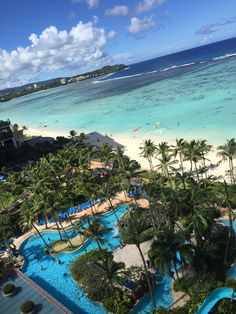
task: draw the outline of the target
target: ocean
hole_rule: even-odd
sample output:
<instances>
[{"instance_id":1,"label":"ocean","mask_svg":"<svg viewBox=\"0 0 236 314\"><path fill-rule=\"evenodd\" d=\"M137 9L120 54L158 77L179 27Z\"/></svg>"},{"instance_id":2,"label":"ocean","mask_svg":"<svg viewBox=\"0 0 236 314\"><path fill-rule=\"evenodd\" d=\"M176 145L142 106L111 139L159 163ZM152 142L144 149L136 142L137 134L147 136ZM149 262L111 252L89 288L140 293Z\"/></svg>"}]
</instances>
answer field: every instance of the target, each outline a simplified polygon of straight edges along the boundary
<instances>
[{"instance_id":1,"label":"ocean","mask_svg":"<svg viewBox=\"0 0 236 314\"><path fill-rule=\"evenodd\" d=\"M178 137L207 139L213 143L222 143L225 139L236 136L236 37L219 42L130 65L128 69L100 78L93 79L68 85L29 95L0 104L0 119L9 119L14 123L38 129L52 131L69 133L72 129L78 132L91 132L96 131L116 136L134 136L142 138L171 139Z\"/></svg>"}]
</instances>

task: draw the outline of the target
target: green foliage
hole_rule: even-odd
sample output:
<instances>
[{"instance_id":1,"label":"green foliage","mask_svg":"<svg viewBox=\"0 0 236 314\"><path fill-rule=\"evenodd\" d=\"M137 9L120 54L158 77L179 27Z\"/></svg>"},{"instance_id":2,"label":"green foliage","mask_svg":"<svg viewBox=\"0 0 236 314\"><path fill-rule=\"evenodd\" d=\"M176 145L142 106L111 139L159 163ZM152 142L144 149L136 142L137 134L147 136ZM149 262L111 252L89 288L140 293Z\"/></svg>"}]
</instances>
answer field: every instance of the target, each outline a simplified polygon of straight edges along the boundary
<instances>
[{"instance_id":1,"label":"green foliage","mask_svg":"<svg viewBox=\"0 0 236 314\"><path fill-rule=\"evenodd\" d=\"M129 309L131 309L134 303L134 302L133 298L129 295L125 293L120 290L116 289L114 294L110 291L109 295L108 297L103 299L103 304L106 309L110 312L112 313L123 314L127 314L129 313Z\"/></svg>"},{"instance_id":2,"label":"green foliage","mask_svg":"<svg viewBox=\"0 0 236 314\"><path fill-rule=\"evenodd\" d=\"M186 307L182 306L184 307L178 307L174 309L168 309L161 307L157 307L159 308L155 310L154 309L153 314L189 314L189 313Z\"/></svg>"},{"instance_id":3,"label":"green foliage","mask_svg":"<svg viewBox=\"0 0 236 314\"><path fill-rule=\"evenodd\" d=\"M86 293L92 300L101 302L109 312L110 311L116 313L127 313L134 301L133 297L122 291L118 286L121 279L120 270L125 266L121 263L117 263L113 261L113 257L112 253L104 250L102 252L102 255L100 251L91 251L83 255L76 260L71 264L71 272L74 279L84 288Z\"/></svg>"},{"instance_id":4,"label":"green foliage","mask_svg":"<svg viewBox=\"0 0 236 314\"><path fill-rule=\"evenodd\" d=\"M236 314L236 304L234 300L233 302L229 299L222 299L224 300L220 300L214 308L217 312L219 314Z\"/></svg>"},{"instance_id":5,"label":"green foliage","mask_svg":"<svg viewBox=\"0 0 236 314\"><path fill-rule=\"evenodd\" d=\"M12 293L15 289L15 285L10 283L9 284L5 284L2 289L3 293L7 295L8 294Z\"/></svg>"},{"instance_id":6,"label":"green foliage","mask_svg":"<svg viewBox=\"0 0 236 314\"><path fill-rule=\"evenodd\" d=\"M34 309L35 305L31 300L29 300L25 301L24 303L22 303L20 308L22 313L26 313L25 314L29 313Z\"/></svg>"}]
</instances>

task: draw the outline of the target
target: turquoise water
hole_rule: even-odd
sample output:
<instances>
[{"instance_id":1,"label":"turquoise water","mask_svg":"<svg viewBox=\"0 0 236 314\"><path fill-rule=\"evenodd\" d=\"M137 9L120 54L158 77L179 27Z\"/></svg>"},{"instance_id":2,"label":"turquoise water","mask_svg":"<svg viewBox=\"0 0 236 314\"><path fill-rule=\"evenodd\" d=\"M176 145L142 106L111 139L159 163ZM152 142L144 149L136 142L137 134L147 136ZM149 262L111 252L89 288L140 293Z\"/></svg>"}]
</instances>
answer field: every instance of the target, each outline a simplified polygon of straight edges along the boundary
<instances>
[{"instance_id":1,"label":"turquoise water","mask_svg":"<svg viewBox=\"0 0 236 314\"><path fill-rule=\"evenodd\" d=\"M84 249L83 248L73 253L62 253L57 255L57 259L60 259L61 264L57 264L50 256L45 255L44 250L44 243L38 235L35 235L24 241L20 248L20 253L25 257L25 262L23 272L48 292L74 313L78 313L101 314L106 313L105 309L101 306L89 300L84 294L81 288L79 288L70 275L70 271L69 266L71 262L84 253ZM112 230L104 234L104 238L107 242L103 245L109 250L112 250L120 246L120 240L115 226L116 220L114 213L101 215L101 221L106 228L112 228ZM154 286L153 291L157 301L157 304L167 307L171 305L172 301L171 286L171 280L168 276L164 276L164 280L159 285L158 283ZM151 310L151 301L149 295L146 295L138 305L133 313L146 313L147 310ZM45 231L43 234L45 240L50 243L55 240L59 239L58 233L53 231ZM95 241L91 239L86 242L85 246L87 250L97 249L97 245ZM127 210L127 205L117 206L116 215L119 217ZM68 232L69 237L73 237L77 234L73 227ZM34 259L36 254L38 255L38 259ZM42 265L43 270L40 269Z\"/></svg>"},{"instance_id":2,"label":"turquoise water","mask_svg":"<svg viewBox=\"0 0 236 314\"><path fill-rule=\"evenodd\" d=\"M45 255L44 250L44 244L38 235L34 235L23 243L20 248L20 253L25 257L25 264L23 270L23 272L48 292L74 313L78 313L101 314L106 313L105 309L101 306L93 302L86 298L83 292L74 281L71 276L69 266L71 262L84 253L83 248L73 253L62 253L57 255L57 259L60 259L61 264L57 264L50 256ZM104 233L104 238L109 244L105 243L104 246L109 250L116 248L120 245L120 241L119 237L113 237L116 231L114 230L111 232ZM114 228L116 220L115 214L111 213L106 215L101 215L101 221L106 228ZM51 242L59 238L58 233L56 232L45 232L42 233L47 242ZM88 250L97 249L97 243L91 239L86 244L86 249ZM124 205L118 207L116 211L117 216L120 217L126 210L128 206ZM75 235L72 228L68 233L71 237ZM35 259L35 254L38 253L39 259ZM44 270L40 270L42 265ZM69 275L64 276L65 273Z\"/></svg>"},{"instance_id":3,"label":"turquoise water","mask_svg":"<svg viewBox=\"0 0 236 314\"><path fill-rule=\"evenodd\" d=\"M159 284L158 280L157 283L152 289L154 298L155 298L157 307L160 306L165 308L169 308L173 302L173 298L171 290L172 288L172 279L169 275L165 274L164 274L161 279ZM131 312L131 314L141 314L152 313L153 308L151 300L150 293L146 294L134 308Z\"/></svg>"},{"instance_id":4,"label":"turquoise water","mask_svg":"<svg viewBox=\"0 0 236 314\"><path fill-rule=\"evenodd\" d=\"M126 77L122 79L98 82L93 80L76 83L47 91L34 94L0 104L0 113L1 119L9 118L14 122L31 127L52 130L69 132L72 128L79 132L86 132L97 131L114 135L134 135L133 129L140 127L139 131L135 132L135 136L154 138L164 136L168 139L182 136L187 137L203 137L214 143L236 135L236 109L235 105L236 93L236 58L230 58L213 63L190 66L188 70L182 69L178 74L168 74L164 80L158 80L155 73L144 74L136 77Z\"/></svg>"}]
</instances>

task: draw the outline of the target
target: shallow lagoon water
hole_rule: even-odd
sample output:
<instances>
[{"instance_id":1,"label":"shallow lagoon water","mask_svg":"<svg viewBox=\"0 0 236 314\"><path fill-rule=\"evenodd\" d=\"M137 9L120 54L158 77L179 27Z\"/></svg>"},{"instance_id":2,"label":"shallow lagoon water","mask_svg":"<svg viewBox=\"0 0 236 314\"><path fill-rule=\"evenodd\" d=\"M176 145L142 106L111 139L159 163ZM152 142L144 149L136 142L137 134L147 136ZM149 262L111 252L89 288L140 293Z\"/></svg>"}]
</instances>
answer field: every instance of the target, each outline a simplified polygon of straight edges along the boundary
<instances>
[{"instance_id":1,"label":"shallow lagoon water","mask_svg":"<svg viewBox=\"0 0 236 314\"><path fill-rule=\"evenodd\" d=\"M115 135L123 135L151 138L165 137L173 139L183 136L189 138L205 138L216 144L236 134L236 109L235 105L236 93L236 58L231 58L210 63L191 65L185 68L169 70L164 80L160 71L133 77L127 77L117 80L98 81L92 80L76 83L23 97L0 104L0 113L1 119L6 119L35 128L63 132L68 132L73 129L79 132L90 132L95 131ZM133 132L134 128L139 128L138 132Z\"/></svg>"}]
</instances>

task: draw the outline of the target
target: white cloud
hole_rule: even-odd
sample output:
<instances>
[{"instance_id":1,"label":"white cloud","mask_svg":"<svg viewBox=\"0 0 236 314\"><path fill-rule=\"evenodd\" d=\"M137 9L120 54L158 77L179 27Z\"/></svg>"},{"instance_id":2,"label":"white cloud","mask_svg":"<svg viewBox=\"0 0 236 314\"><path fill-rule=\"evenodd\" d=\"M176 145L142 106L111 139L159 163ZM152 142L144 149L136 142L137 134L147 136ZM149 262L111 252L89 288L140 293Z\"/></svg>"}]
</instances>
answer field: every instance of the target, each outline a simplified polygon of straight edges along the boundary
<instances>
[{"instance_id":1,"label":"white cloud","mask_svg":"<svg viewBox=\"0 0 236 314\"><path fill-rule=\"evenodd\" d=\"M143 0L139 2L136 8L136 13L142 13L150 10L156 6L158 6L164 3L167 0Z\"/></svg>"},{"instance_id":2,"label":"white cloud","mask_svg":"<svg viewBox=\"0 0 236 314\"><path fill-rule=\"evenodd\" d=\"M117 34L118 33L114 31L110 31L108 34L108 38L114 38Z\"/></svg>"},{"instance_id":3,"label":"white cloud","mask_svg":"<svg viewBox=\"0 0 236 314\"><path fill-rule=\"evenodd\" d=\"M79 3L84 2L90 7L88 8L93 8L98 6L99 2L99 0L72 0L73 3Z\"/></svg>"},{"instance_id":4,"label":"white cloud","mask_svg":"<svg viewBox=\"0 0 236 314\"><path fill-rule=\"evenodd\" d=\"M119 5L121 6L114 6L113 8L109 9L106 10L105 14L109 16L127 15L128 13L128 7L123 5Z\"/></svg>"},{"instance_id":5,"label":"white cloud","mask_svg":"<svg viewBox=\"0 0 236 314\"><path fill-rule=\"evenodd\" d=\"M116 33L113 31L107 32L102 28L97 28L93 22L84 23L80 22L68 31L64 30L58 30L55 26L51 26L43 30L41 34L31 34L29 37L30 45L23 47L18 47L14 50L8 51L0 48L0 86L13 85L18 85L26 81L28 82L44 78L53 77L60 71L78 71L78 73L84 68L93 68L100 64L108 62L108 56L103 52L108 39L114 37Z\"/></svg>"},{"instance_id":6,"label":"white cloud","mask_svg":"<svg viewBox=\"0 0 236 314\"><path fill-rule=\"evenodd\" d=\"M128 30L130 34L135 35L137 34L153 28L155 25L155 23L153 19L153 16L149 16L148 18L147 16L142 19L140 19L136 17L131 18L130 25L128 26Z\"/></svg>"}]
</instances>

